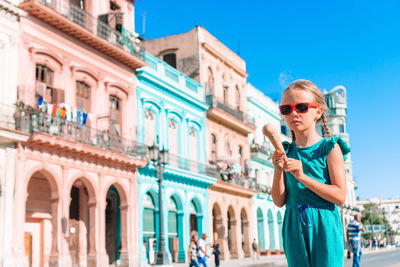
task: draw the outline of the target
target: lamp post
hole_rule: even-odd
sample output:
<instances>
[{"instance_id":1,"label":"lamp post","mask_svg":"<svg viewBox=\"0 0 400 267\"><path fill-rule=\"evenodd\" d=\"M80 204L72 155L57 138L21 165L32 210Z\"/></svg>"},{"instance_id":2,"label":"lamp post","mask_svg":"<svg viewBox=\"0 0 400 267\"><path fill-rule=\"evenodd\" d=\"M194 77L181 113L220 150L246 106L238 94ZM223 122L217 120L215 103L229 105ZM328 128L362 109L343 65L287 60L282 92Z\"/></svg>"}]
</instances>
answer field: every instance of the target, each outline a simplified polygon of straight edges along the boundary
<instances>
[{"instance_id":1,"label":"lamp post","mask_svg":"<svg viewBox=\"0 0 400 267\"><path fill-rule=\"evenodd\" d=\"M388 239L387 230L388 232L385 216L385 209L383 206L382 211L383 217L385 226L385 230L386 242L386 248L388 245Z\"/></svg>"},{"instance_id":2,"label":"lamp post","mask_svg":"<svg viewBox=\"0 0 400 267\"><path fill-rule=\"evenodd\" d=\"M374 233L373 229L372 216L372 208L370 205L369 210L370 216L370 220L372 235L372 242L374 239Z\"/></svg>"},{"instance_id":3,"label":"lamp post","mask_svg":"<svg viewBox=\"0 0 400 267\"><path fill-rule=\"evenodd\" d=\"M162 195L163 197L162 189L163 175L165 166L169 161L169 155L168 150L164 149L165 148L160 149L158 145L155 144L149 147L149 153L150 159L153 163L157 173L159 190L159 194L158 198L159 202L159 223L160 223L159 227L160 231L159 236L159 248L156 257L156 265L161 266L170 266L169 254L166 248L166 244L164 230L164 225L163 206Z\"/></svg>"}]
</instances>

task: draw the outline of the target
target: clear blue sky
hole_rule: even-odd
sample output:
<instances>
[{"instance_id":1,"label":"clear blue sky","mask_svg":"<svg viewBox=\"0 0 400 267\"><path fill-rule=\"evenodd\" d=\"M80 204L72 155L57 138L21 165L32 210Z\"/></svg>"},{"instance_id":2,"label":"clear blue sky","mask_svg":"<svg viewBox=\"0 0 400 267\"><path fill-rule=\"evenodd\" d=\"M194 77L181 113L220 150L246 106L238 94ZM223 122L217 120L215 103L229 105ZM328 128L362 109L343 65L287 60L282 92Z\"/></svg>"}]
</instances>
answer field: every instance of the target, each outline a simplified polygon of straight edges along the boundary
<instances>
[{"instance_id":1,"label":"clear blue sky","mask_svg":"<svg viewBox=\"0 0 400 267\"><path fill-rule=\"evenodd\" d=\"M350 144L352 148L353 172L358 185L357 195L364 199L372 197L381 197L386 198L400 196L399 154L400 148L400 121L399 117L400 87L400 1L349 1L339 0L335 1L263 0L235 1L220 0L184 1L139 0L135 2L136 10L136 32L143 34L142 14L146 14L145 37L149 39L185 32L191 29L197 24L202 26L232 50L238 53L247 62L248 81L268 95L278 99L286 84L294 79L303 78L311 80L321 88L329 90L338 85L346 86L348 93L348 111L347 130L350 135Z\"/></svg>"}]
</instances>

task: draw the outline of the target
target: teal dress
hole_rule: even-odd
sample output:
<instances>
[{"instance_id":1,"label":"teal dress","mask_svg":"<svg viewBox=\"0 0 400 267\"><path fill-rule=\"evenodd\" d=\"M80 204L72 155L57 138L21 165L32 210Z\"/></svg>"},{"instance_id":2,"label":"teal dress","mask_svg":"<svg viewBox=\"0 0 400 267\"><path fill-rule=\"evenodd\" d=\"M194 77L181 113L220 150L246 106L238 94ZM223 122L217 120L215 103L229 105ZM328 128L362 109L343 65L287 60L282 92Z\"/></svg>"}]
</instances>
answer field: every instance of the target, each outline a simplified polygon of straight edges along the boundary
<instances>
[{"instance_id":1,"label":"teal dress","mask_svg":"<svg viewBox=\"0 0 400 267\"><path fill-rule=\"evenodd\" d=\"M286 199L286 208L284 217L282 234L284 251L286 255L289 267L335 267L343 266L344 252L344 247L343 230L340 215L336 205L320 197L298 181L292 174L286 172L285 177ZM282 142L288 157L302 161L304 174L312 178L325 184L331 184L327 163L327 157L334 147L336 143L338 143L344 156L351 151L348 146L340 137L333 137L330 139L325 138L310 147L297 147L294 143Z\"/></svg>"}]
</instances>

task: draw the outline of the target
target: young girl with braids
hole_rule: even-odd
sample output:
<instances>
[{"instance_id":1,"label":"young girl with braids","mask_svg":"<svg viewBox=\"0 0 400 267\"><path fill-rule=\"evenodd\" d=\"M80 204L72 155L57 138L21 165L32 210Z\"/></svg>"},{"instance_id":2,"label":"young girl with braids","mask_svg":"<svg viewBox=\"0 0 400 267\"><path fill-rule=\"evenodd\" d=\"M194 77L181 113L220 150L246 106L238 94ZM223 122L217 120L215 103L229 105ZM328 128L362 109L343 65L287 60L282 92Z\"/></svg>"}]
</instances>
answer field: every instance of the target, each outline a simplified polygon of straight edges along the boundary
<instances>
[{"instance_id":1,"label":"young girl with braids","mask_svg":"<svg viewBox=\"0 0 400 267\"><path fill-rule=\"evenodd\" d=\"M272 189L272 197L275 204L280 207L286 205L282 234L284 251L286 255L289 267L330 267L343 266L344 252L343 246L344 242L341 220L337 205L343 205L346 198L346 176L344 164L344 156L351 150L340 137L331 137L326 120L326 113L328 109L323 95L316 85L306 80L299 80L292 83L283 93L280 110L291 130L293 142L283 142L285 153L274 152L272 159L274 166L274 177ZM316 130L316 123L322 121L327 138L321 137Z\"/></svg>"}]
</instances>

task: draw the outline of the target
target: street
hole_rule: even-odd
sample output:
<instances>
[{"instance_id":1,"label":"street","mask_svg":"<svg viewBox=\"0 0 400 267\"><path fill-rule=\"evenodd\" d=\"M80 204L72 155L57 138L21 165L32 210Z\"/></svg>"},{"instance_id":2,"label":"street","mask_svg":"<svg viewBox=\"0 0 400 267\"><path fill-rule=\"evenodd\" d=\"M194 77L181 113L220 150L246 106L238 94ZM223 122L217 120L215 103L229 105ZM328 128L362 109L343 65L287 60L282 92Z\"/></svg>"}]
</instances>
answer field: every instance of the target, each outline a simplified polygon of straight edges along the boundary
<instances>
[{"instance_id":1,"label":"street","mask_svg":"<svg viewBox=\"0 0 400 267\"><path fill-rule=\"evenodd\" d=\"M366 254L363 255L361 261L361 266L366 267L377 267L375 266L384 267L400 267L400 249L395 249L397 250L391 250L383 252L373 252ZM347 267L351 267L352 265L352 259L347 259L346 257L344 266Z\"/></svg>"}]
</instances>

